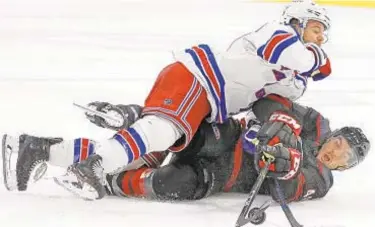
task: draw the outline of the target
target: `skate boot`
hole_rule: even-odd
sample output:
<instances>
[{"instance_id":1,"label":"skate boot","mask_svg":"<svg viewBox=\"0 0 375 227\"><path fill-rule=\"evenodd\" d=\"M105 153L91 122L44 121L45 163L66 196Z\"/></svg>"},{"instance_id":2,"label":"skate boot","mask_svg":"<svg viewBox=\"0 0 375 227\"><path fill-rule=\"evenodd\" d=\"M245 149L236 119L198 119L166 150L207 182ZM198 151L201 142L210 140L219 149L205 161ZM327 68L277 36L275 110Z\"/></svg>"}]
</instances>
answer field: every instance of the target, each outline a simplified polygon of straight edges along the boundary
<instances>
[{"instance_id":1,"label":"skate boot","mask_svg":"<svg viewBox=\"0 0 375 227\"><path fill-rule=\"evenodd\" d=\"M2 155L3 167L4 183L7 190L14 190L25 191L30 183L34 183L42 178L47 170L47 162L49 159L49 150L51 145L61 142L63 138L47 138L31 136L23 133L22 135L13 137L9 135L5 134L2 140Z\"/></svg>"},{"instance_id":2,"label":"skate boot","mask_svg":"<svg viewBox=\"0 0 375 227\"><path fill-rule=\"evenodd\" d=\"M102 157L96 154L91 156L90 156L85 160L74 164L67 168L67 172L64 176L54 177L56 183L72 193L86 200L92 200L99 199L103 198L106 194L105 185L106 185L106 181L102 166L101 165L102 161Z\"/></svg>"}]
</instances>

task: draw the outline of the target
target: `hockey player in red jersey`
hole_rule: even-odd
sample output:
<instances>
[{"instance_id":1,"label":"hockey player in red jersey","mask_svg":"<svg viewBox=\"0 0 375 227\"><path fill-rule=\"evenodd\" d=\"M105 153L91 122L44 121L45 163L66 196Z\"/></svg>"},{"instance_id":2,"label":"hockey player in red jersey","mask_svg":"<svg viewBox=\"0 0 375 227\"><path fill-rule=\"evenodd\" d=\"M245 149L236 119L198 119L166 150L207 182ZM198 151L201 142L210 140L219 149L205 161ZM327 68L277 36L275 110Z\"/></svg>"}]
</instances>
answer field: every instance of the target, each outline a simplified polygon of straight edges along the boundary
<instances>
[{"instance_id":1,"label":"hockey player in red jersey","mask_svg":"<svg viewBox=\"0 0 375 227\"><path fill-rule=\"evenodd\" d=\"M84 182L86 178L83 174L96 175L98 179L103 179L103 174L115 172L136 160L153 152L168 150L175 152L179 152L185 149L190 143L203 121L221 124L226 122L231 113L236 112L268 94L277 94L295 101L304 93L309 78L316 80L324 78L331 73L330 62L321 45L330 27L330 21L324 9L314 4L295 3L283 12L283 18L281 22L268 23L245 37L246 42L242 44L235 42L226 52L218 53L211 47L205 44L199 45L174 54L176 61L162 69L153 87L145 101L141 117L128 128L119 130L111 139L94 142L85 138L80 138L73 140L55 141L51 144L42 147L50 151L39 155L25 154L30 160L27 165L19 166L17 173L26 179L18 186L18 190L25 190L27 181L34 166L46 160L59 166L66 166L76 162L81 164L69 166L68 173L72 176ZM33 143L37 141L43 144L43 139L31 138L22 138L29 142L24 144L23 150L34 148ZM94 153L98 155L89 162L81 162ZM93 166L98 167L98 171L93 171ZM95 185L100 186L97 181Z\"/></svg>"}]
</instances>

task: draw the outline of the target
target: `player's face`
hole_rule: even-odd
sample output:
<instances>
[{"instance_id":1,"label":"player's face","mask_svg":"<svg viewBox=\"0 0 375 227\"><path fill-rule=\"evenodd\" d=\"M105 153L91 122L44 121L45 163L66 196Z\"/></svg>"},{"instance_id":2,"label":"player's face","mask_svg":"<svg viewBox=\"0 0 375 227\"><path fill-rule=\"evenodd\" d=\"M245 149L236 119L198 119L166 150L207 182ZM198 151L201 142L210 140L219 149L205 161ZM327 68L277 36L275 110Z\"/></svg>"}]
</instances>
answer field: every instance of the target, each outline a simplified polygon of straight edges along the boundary
<instances>
[{"instance_id":1,"label":"player's face","mask_svg":"<svg viewBox=\"0 0 375 227\"><path fill-rule=\"evenodd\" d=\"M325 29L324 25L320 22L312 20L310 20L307 24L303 34L303 39L305 43L314 43L319 46L321 46L325 41L326 37L325 33Z\"/></svg>"},{"instance_id":2,"label":"player's face","mask_svg":"<svg viewBox=\"0 0 375 227\"><path fill-rule=\"evenodd\" d=\"M322 147L319 152L317 158L330 169L334 169L343 170L349 168L357 163L358 161L351 147L348 142L345 138L341 136L337 136L329 139Z\"/></svg>"}]
</instances>

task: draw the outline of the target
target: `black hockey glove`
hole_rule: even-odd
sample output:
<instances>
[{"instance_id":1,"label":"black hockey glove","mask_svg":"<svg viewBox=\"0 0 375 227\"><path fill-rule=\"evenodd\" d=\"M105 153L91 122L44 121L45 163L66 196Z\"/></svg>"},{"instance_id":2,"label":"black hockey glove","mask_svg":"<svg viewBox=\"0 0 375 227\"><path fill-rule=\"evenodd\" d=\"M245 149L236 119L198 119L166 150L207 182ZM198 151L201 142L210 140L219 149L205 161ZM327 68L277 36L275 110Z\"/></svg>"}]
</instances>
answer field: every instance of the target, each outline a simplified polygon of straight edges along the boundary
<instances>
[{"instance_id":1,"label":"black hockey glove","mask_svg":"<svg viewBox=\"0 0 375 227\"><path fill-rule=\"evenodd\" d=\"M280 180L288 180L292 179L297 176L299 172L302 165L302 159L303 161L302 153L296 149L283 147L282 145L270 146L257 146L258 152L255 156L255 166L259 169L265 166L266 159L271 157L275 159L271 164L269 168L268 176L276 178Z\"/></svg>"},{"instance_id":2,"label":"black hockey glove","mask_svg":"<svg viewBox=\"0 0 375 227\"><path fill-rule=\"evenodd\" d=\"M114 105L107 102L101 102L97 101L96 102L92 102L87 105L91 109L104 113L111 117L119 120L119 122L104 118L95 114L89 112L85 112L86 118L91 122L99 127L106 128L118 131L119 130L128 128L132 124L138 119L142 111L142 107L138 105L133 104L129 105Z\"/></svg>"},{"instance_id":3,"label":"black hockey glove","mask_svg":"<svg viewBox=\"0 0 375 227\"><path fill-rule=\"evenodd\" d=\"M259 145L263 146L270 145L272 146L280 143L287 147L297 148L297 139L300 133L301 133L302 127L298 120L289 114L282 112L274 112L270 117L268 121L264 123L257 134L257 138L259 141Z\"/></svg>"}]
</instances>

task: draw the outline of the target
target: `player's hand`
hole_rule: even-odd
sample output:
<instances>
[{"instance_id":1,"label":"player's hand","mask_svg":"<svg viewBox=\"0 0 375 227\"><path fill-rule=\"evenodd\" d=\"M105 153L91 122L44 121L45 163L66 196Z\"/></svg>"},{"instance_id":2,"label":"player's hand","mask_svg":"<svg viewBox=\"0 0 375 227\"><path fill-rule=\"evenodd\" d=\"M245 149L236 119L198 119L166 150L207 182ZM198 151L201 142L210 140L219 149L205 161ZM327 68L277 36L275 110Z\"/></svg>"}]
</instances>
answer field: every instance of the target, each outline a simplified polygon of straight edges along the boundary
<instances>
[{"instance_id":1,"label":"player's hand","mask_svg":"<svg viewBox=\"0 0 375 227\"><path fill-rule=\"evenodd\" d=\"M255 158L256 163L259 168L263 168L267 159L271 157L275 159L271 164L269 168L268 176L276 178L280 180L286 180L293 179L299 172L302 165L302 160L303 158L301 152L295 149L291 148L287 148L281 145L274 146L258 146L259 155L256 155L256 160Z\"/></svg>"},{"instance_id":2,"label":"player's hand","mask_svg":"<svg viewBox=\"0 0 375 227\"><path fill-rule=\"evenodd\" d=\"M89 112L85 113L87 119L94 124L100 127L115 130L117 131L121 129L125 129L129 127L135 120L139 118L142 108L138 105L114 105L107 102L102 102L97 101L87 104L88 108L104 113L112 118L119 120L114 122L113 120L104 118Z\"/></svg>"},{"instance_id":3,"label":"player's hand","mask_svg":"<svg viewBox=\"0 0 375 227\"><path fill-rule=\"evenodd\" d=\"M302 127L298 119L286 112L277 111L272 113L268 121L264 123L257 134L257 138L259 141L259 145L264 146L268 145L272 146L280 143L288 147L297 148L298 137L302 129Z\"/></svg>"}]
</instances>

